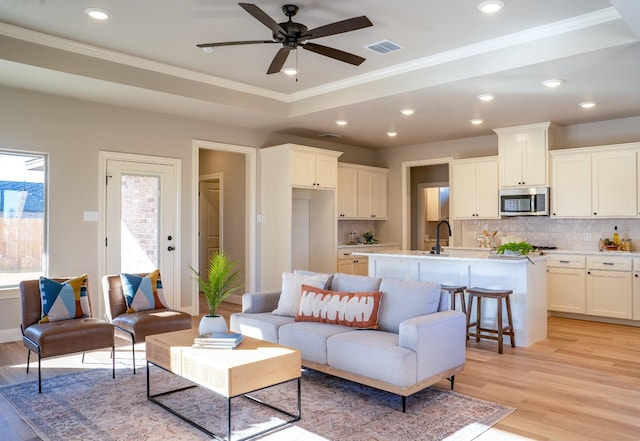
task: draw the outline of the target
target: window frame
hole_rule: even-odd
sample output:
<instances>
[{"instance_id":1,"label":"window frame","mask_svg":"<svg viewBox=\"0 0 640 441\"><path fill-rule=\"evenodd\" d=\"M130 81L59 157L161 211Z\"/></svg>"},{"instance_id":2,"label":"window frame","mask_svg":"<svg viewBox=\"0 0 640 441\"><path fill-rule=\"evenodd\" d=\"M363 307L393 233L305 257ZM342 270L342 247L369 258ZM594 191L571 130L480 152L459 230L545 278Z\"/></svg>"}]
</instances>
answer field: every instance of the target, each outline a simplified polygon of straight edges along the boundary
<instances>
[{"instance_id":1,"label":"window frame","mask_svg":"<svg viewBox=\"0 0 640 441\"><path fill-rule=\"evenodd\" d=\"M43 161L43 171L44 175L43 182L44 187L43 192L43 236L41 262L41 269L42 275L47 276L49 267L49 198L50 176L50 158L48 153L42 152L14 149L8 149L0 148L0 155L26 156L31 157L41 157ZM19 286L18 283L14 285L0 286L0 299L6 299L19 298ZM2 175L0 175L0 180L2 180Z\"/></svg>"}]
</instances>

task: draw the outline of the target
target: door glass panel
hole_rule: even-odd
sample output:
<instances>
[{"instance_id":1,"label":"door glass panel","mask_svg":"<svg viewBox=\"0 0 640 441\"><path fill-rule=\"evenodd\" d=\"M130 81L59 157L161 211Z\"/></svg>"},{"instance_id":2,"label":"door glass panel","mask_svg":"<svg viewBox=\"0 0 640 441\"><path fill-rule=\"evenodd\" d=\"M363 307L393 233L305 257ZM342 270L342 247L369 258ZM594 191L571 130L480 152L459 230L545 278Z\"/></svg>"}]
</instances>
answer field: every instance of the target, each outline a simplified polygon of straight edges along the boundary
<instances>
[{"instance_id":1,"label":"door glass panel","mask_svg":"<svg viewBox=\"0 0 640 441\"><path fill-rule=\"evenodd\" d=\"M121 179L121 271L127 273L139 273L150 272L160 267L159 255L160 239L159 235L160 227L160 178L156 176L148 176L123 173Z\"/></svg>"}]
</instances>

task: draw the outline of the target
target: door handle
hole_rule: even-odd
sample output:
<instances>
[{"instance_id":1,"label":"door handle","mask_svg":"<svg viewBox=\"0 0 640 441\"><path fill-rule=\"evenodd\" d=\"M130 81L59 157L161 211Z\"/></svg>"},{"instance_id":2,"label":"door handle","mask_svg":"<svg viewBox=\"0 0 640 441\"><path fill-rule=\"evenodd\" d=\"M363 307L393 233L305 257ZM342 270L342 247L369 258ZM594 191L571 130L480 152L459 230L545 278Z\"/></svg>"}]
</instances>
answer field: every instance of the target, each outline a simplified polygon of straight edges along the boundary
<instances>
[{"instance_id":1,"label":"door handle","mask_svg":"<svg viewBox=\"0 0 640 441\"><path fill-rule=\"evenodd\" d=\"M175 249L175 247L170 245L170 246L167 247L167 250L170 251L174 251Z\"/></svg>"}]
</instances>

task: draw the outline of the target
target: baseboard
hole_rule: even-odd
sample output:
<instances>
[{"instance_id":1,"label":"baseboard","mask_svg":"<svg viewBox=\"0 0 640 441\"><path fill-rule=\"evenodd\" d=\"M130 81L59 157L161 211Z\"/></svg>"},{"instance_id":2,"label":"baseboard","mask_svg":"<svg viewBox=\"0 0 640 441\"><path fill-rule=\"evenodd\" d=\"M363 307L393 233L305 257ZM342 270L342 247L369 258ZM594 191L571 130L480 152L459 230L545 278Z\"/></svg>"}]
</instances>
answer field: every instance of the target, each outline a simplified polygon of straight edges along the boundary
<instances>
[{"instance_id":1,"label":"baseboard","mask_svg":"<svg viewBox=\"0 0 640 441\"><path fill-rule=\"evenodd\" d=\"M631 326L640 327L640 321L638 320L622 319L605 317L595 316L583 314L569 313L554 311L548 311L548 316L580 320L586 321L590 321L613 324Z\"/></svg>"},{"instance_id":2,"label":"baseboard","mask_svg":"<svg viewBox=\"0 0 640 441\"><path fill-rule=\"evenodd\" d=\"M22 337L21 333L19 329L7 329L5 330L0 330L0 343L5 343L10 342L21 341Z\"/></svg>"}]
</instances>

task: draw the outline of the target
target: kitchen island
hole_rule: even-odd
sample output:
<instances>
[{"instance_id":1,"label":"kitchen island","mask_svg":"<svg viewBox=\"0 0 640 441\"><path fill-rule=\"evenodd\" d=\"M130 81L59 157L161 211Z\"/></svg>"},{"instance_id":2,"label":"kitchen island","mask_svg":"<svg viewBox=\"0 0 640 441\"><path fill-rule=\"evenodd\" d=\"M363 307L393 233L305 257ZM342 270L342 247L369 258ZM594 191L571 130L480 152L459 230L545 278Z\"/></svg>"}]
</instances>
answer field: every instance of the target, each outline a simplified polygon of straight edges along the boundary
<instances>
[{"instance_id":1,"label":"kitchen island","mask_svg":"<svg viewBox=\"0 0 640 441\"><path fill-rule=\"evenodd\" d=\"M526 347L547 337L547 256L541 256L500 256L484 251L453 251L438 255L430 254L426 251L399 250L353 254L368 256L369 276L429 281L450 285L464 285L468 287L479 287L491 289L512 289L511 304L517 346ZM482 311L483 317L482 326L496 328L497 311L496 302L484 300ZM472 313L475 318L475 304Z\"/></svg>"}]
</instances>

